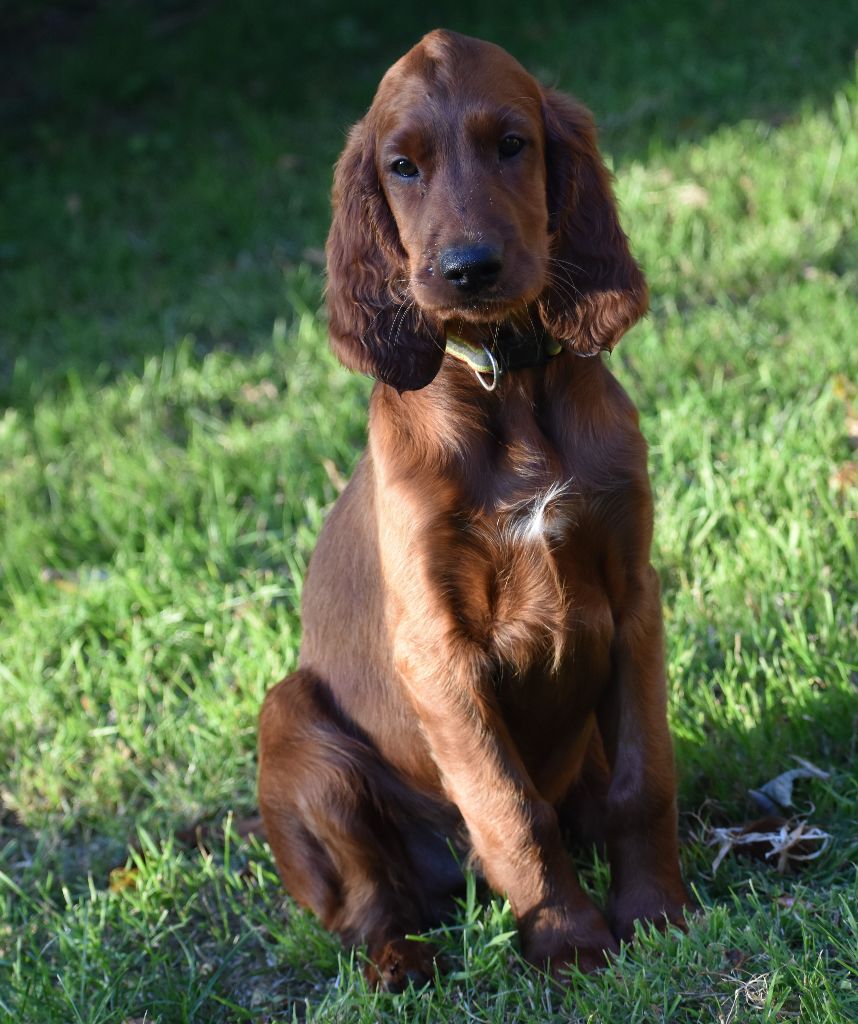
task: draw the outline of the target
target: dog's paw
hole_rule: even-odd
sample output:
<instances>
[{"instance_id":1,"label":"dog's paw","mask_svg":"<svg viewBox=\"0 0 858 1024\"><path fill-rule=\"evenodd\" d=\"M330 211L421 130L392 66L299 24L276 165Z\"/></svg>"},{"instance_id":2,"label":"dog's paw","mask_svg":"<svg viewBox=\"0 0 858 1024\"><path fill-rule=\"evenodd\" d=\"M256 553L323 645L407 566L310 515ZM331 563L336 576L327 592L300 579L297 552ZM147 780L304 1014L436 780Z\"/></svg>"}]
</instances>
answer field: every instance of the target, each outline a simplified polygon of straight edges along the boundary
<instances>
[{"instance_id":1,"label":"dog's paw","mask_svg":"<svg viewBox=\"0 0 858 1024\"><path fill-rule=\"evenodd\" d=\"M554 922L545 922L530 930L523 940L523 952L526 959L540 969L547 970L558 980L573 965L583 972L589 973L608 966L608 955L619 952L619 946L603 916L593 907L584 920L577 916Z\"/></svg>"},{"instance_id":2,"label":"dog's paw","mask_svg":"<svg viewBox=\"0 0 858 1024\"><path fill-rule=\"evenodd\" d=\"M370 960L365 969L365 975L372 986L394 993L401 993L411 984L418 989L434 976L435 949L429 944L403 938L390 941L378 949L370 952Z\"/></svg>"},{"instance_id":3,"label":"dog's paw","mask_svg":"<svg viewBox=\"0 0 858 1024\"><path fill-rule=\"evenodd\" d=\"M555 955L550 957L544 966L555 980L562 981L567 979L570 968L574 967L584 973L591 973L606 968L609 964L609 957L619 951L619 946L608 932L608 938L599 939L593 944L585 945L580 943Z\"/></svg>"},{"instance_id":4,"label":"dog's paw","mask_svg":"<svg viewBox=\"0 0 858 1024\"><path fill-rule=\"evenodd\" d=\"M681 882L664 889L660 888L638 889L629 893L612 895L609 902L608 918L614 935L618 941L630 942L634 938L636 921L654 925L663 931L672 926L687 932L686 915L698 909Z\"/></svg>"}]
</instances>

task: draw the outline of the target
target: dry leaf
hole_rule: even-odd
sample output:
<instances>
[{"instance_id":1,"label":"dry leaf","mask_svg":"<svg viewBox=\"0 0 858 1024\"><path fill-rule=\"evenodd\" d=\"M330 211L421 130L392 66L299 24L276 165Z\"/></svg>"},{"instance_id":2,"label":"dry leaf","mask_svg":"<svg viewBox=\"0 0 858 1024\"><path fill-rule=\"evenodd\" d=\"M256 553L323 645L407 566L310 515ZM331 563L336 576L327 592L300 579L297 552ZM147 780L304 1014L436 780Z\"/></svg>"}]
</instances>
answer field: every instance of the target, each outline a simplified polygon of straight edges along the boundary
<instances>
[{"instance_id":1,"label":"dry leaf","mask_svg":"<svg viewBox=\"0 0 858 1024\"><path fill-rule=\"evenodd\" d=\"M707 845L719 847L712 869L714 874L726 856L732 852L740 853L775 864L778 873L783 873L801 863L818 858L827 848L832 838L830 834L801 820L787 820L769 817L738 827L711 829L706 840Z\"/></svg>"},{"instance_id":2,"label":"dry leaf","mask_svg":"<svg viewBox=\"0 0 858 1024\"><path fill-rule=\"evenodd\" d=\"M843 463L837 470L832 473L829 479L829 484L832 490L843 492L850 490L858 486L858 462L851 461Z\"/></svg>"},{"instance_id":3,"label":"dry leaf","mask_svg":"<svg viewBox=\"0 0 858 1024\"><path fill-rule=\"evenodd\" d=\"M137 868L127 868L126 867L113 869L109 875L109 891L113 893L119 893L127 890L136 888L138 873Z\"/></svg>"}]
</instances>

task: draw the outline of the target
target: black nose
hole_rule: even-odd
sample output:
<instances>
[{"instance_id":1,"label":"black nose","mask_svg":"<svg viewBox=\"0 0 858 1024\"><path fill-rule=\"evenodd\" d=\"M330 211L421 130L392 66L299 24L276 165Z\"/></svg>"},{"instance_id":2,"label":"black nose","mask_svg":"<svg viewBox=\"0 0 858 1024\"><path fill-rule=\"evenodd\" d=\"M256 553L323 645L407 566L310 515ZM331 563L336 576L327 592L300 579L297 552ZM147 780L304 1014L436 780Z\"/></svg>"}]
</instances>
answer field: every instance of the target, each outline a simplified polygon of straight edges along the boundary
<instances>
[{"instance_id":1,"label":"black nose","mask_svg":"<svg viewBox=\"0 0 858 1024\"><path fill-rule=\"evenodd\" d=\"M442 276L460 290L467 292L476 292L495 283L502 268L502 261L500 251L490 245L478 245L474 246L451 247L444 250L439 256L439 266Z\"/></svg>"}]
</instances>

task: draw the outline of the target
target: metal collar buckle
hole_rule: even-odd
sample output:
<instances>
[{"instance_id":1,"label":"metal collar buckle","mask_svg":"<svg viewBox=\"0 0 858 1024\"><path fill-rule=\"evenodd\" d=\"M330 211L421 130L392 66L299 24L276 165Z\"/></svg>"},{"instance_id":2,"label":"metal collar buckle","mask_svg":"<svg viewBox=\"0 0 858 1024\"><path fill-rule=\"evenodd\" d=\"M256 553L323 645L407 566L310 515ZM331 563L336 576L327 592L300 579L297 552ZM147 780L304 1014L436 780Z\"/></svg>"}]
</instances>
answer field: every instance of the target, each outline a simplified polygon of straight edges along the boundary
<instances>
[{"instance_id":1,"label":"metal collar buckle","mask_svg":"<svg viewBox=\"0 0 858 1024\"><path fill-rule=\"evenodd\" d=\"M487 346L483 343L482 348L491 365L493 377L491 384L486 383L482 375L485 371L474 368L475 374L478 380L485 390L491 392L495 390L502 374L501 369L496 358Z\"/></svg>"}]
</instances>

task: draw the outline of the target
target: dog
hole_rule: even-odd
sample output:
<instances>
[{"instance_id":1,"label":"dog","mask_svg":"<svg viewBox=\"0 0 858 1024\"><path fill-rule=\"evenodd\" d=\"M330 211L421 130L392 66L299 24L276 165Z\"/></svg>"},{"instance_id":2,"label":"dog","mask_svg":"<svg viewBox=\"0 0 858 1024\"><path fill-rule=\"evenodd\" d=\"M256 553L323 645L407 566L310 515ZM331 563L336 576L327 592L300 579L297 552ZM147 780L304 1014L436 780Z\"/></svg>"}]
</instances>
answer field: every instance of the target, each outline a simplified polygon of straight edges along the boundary
<instances>
[{"instance_id":1,"label":"dog","mask_svg":"<svg viewBox=\"0 0 858 1024\"><path fill-rule=\"evenodd\" d=\"M335 170L332 224L327 244L329 333L334 351L345 367L373 376L367 449L324 524L302 591L303 637L298 670L268 691L260 717L259 798L265 827L285 888L347 944L366 943L370 981L394 991L432 976L433 949L406 936L435 926L451 912L468 863L511 902L525 958L541 967L595 969L633 935L636 921L683 926L690 900L680 875L674 758L668 729L659 582L650 562L653 514L646 450L634 406L601 358L647 309L647 287L620 224L591 114L579 102L539 84L513 57L491 43L436 29L387 70L367 114L351 131ZM608 906L600 910L582 890L562 836L603 847L612 873Z\"/></svg>"}]
</instances>

